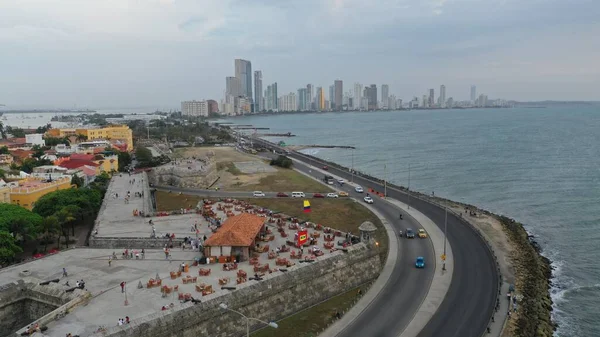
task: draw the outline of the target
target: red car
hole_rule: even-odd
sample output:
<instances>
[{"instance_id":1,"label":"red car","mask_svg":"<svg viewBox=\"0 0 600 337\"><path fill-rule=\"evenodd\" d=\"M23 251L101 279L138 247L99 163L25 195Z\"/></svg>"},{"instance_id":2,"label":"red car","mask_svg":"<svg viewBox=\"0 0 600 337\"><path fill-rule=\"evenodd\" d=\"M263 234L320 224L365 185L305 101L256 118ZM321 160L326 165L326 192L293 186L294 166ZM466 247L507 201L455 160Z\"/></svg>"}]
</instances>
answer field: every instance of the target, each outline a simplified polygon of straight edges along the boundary
<instances>
[{"instance_id":1,"label":"red car","mask_svg":"<svg viewBox=\"0 0 600 337\"><path fill-rule=\"evenodd\" d=\"M328 170L328 166L323 166L322 169L324 170Z\"/></svg>"},{"instance_id":2,"label":"red car","mask_svg":"<svg viewBox=\"0 0 600 337\"><path fill-rule=\"evenodd\" d=\"M285 193L281 192L279 192L278 194L277 192L277 197L289 197L289 195Z\"/></svg>"},{"instance_id":3,"label":"red car","mask_svg":"<svg viewBox=\"0 0 600 337\"><path fill-rule=\"evenodd\" d=\"M313 198L322 198L326 197L324 195L319 193L315 193L314 195L313 193Z\"/></svg>"}]
</instances>

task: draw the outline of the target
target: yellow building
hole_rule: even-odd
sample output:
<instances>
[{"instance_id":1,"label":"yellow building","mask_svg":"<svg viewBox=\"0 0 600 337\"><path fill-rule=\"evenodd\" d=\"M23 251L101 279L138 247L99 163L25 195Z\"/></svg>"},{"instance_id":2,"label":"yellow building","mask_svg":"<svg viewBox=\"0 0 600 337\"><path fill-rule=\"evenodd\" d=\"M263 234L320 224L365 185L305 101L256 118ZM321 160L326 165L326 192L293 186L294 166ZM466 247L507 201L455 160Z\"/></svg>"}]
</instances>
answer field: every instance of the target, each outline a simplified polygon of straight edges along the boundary
<instances>
[{"instance_id":1,"label":"yellow building","mask_svg":"<svg viewBox=\"0 0 600 337\"><path fill-rule=\"evenodd\" d=\"M133 150L133 134L131 129L126 125L112 125L102 128L80 129L51 129L47 131L47 135L53 137L66 137L80 135L86 136L88 141L97 140L118 140L127 144L127 150L129 151Z\"/></svg>"},{"instance_id":2,"label":"yellow building","mask_svg":"<svg viewBox=\"0 0 600 337\"><path fill-rule=\"evenodd\" d=\"M71 177L65 177L63 178L57 179L51 182L47 182L43 179L30 178L20 181L18 187L10 187L10 202L13 204L19 205L30 210L32 209L36 201L42 196L54 191L71 188Z\"/></svg>"},{"instance_id":3,"label":"yellow building","mask_svg":"<svg viewBox=\"0 0 600 337\"><path fill-rule=\"evenodd\" d=\"M9 186L7 185L8 186L0 187L0 203L9 203L11 202L10 195L11 190Z\"/></svg>"}]
</instances>

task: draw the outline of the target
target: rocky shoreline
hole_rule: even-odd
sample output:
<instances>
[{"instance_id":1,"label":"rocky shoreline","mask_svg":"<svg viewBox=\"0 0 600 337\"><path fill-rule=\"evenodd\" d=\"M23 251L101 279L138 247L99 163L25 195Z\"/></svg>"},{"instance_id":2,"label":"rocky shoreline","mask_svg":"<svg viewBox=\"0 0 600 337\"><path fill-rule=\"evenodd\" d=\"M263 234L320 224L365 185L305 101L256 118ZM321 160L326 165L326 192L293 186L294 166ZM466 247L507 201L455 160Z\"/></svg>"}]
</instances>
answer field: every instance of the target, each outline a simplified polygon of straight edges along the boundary
<instances>
[{"instance_id":1,"label":"rocky shoreline","mask_svg":"<svg viewBox=\"0 0 600 337\"><path fill-rule=\"evenodd\" d=\"M436 203L446 203L460 205L476 212L484 214L498 221L501 225L511 247L510 262L514 270L514 285L517 293L523 295L519 310L511 315L506 324L503 336L522 337L538 336L543 337L552 337L557 325L551 320L552 304L550 292L552 273L551 261L542 254L540 245L536 242L534 237L528 234L522 224L508 217L492 213L474 206L442 198L434 197L418 192L410 191L411 195ZM348 171L347 167L309 155L303 154L305 156L333 167ZM384 180L356 171L356 175L372 180L382 185ZM392 184L388 182L388 186L407 192L405 187Z\"/></svg>"}]
</instances>

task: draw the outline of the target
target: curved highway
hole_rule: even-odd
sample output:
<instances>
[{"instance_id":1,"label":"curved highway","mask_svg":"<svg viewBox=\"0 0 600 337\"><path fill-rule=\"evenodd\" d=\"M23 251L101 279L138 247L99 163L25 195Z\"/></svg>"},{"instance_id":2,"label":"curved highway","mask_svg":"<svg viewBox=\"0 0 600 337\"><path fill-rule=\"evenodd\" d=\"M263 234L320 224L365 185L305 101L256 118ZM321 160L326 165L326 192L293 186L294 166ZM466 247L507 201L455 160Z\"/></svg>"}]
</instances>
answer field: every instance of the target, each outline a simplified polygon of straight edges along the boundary
<instances>
[{"instance_id":1,"label":"curved highway","mask_svg":"<svg viewBox=\"0 0 600 337\"><path fill-rule=\"evenodd\" d=\"M479 234L470 225L466 224L449 211L447 226L447 238L452 247L454 259L454 270L451 284L444 300L435 314L418 336L423 337L480 337L484 335L495 306L496 296L498 292L498 274L494 257ZM399 323L408 319L404 313L421 303L416 298L422 298L423 294L414 297L406 292L426 292L427 285L418 281L411 275L400 275L401 271L394 269L394 275L381 294L354 322L363 325L384 327L368 333L360 331L355 327L345 330L341 336L398 336L407 323ZM432 220L443 232L445 211L438 206L417 198L410 198L410 205ZM384 192L380 184L358 176L352 177L349 172L331 166L329 170L332 174L361 185L366 188L374 188ZM401 191L388 187L387 192L389 197L406 202L408 196ZM310 163L315 161L297 152L286 154L301 162ZM281 151L281 149L266 141L254 138L253 141L261 144L268 148ZM390 215L383 203L376 200L374 206L381 212ZM411 244L400 244L401 255L410 254ZM311 170L307 165L297 164L295 168L306 173ZM400 286L389 289L397 281ZM418 282L408 284L403 282Z\"/></svg>"}]
</instances>

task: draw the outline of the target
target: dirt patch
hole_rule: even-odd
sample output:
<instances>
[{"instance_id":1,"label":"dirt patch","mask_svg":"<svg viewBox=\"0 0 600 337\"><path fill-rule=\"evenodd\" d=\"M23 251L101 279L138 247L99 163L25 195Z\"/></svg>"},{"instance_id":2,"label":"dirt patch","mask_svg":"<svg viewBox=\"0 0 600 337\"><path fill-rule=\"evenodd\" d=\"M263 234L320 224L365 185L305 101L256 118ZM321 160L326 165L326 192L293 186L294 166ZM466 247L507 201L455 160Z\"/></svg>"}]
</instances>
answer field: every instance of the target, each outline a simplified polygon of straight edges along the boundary
<instances>
[{"instance_id":1,"label":"dirt patch","mask_svg":"<svg viewBox=\"0 0 600 337\"><path fill-rule=\"evenodd\" d=\"M237 151L232 147L188 147L186 148L180 148L176 149L174 153L174 157L179 158L189 158L194 157L198 158L206 156L211 150L215 155L215 159L217 163L224 162L240 162L258 160L257 157L244 153Z\"/></svg>"},{"instance_id":2,"label":"dirt patch","mask_svg":"<svg viewBox=\"0 0 600 337\"><path fill-rule=\"evenodd\" d=\"M155 197L156 201L157 211L169 211L178 210L182 208L195 208L197 205L203 198L199 196L190 195L175 193L171 193L164 191L155 191Z\"/></svg>"}]
</instances>

